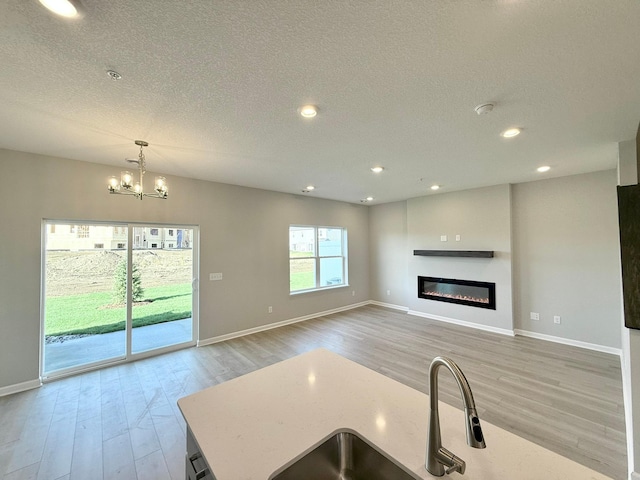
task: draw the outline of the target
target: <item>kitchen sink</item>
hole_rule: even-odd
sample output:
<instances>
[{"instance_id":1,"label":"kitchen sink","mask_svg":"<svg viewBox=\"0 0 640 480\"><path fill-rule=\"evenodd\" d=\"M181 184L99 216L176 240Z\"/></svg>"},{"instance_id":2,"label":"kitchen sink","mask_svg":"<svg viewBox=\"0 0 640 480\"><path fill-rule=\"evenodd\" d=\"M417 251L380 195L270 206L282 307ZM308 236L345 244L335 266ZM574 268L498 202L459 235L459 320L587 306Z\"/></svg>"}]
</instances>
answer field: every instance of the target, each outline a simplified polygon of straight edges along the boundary
<instances>
[{"instance_id":1,"label":"kitchen sink","mask_svg":"<svg viewBox=\"0 0 640 480\"><path fill-rule=\"evenodd\" d=\"M270 476L269 480L420 480L418 477L409 472L396 461L354 431L347 429L342 429L333 434L306 453L293 460L278 470Z\"/></svg>"}]
</instances>

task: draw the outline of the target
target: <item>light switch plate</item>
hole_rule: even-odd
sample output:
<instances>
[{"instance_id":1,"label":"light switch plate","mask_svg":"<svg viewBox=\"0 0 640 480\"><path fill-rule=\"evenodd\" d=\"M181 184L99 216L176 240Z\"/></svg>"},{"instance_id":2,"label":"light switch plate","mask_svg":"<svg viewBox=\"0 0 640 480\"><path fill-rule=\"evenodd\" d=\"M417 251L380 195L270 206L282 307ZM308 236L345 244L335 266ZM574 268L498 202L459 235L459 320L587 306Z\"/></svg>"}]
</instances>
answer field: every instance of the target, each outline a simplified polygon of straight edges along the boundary
<instances>
[{"instance_id":1,"label":"light switch plate","mask_svg":"<svg viewBox=\"0 0 640 480\"><path fill-rule=\"evenodd\" d=\"M209 277L210 281L215 281L222 280L223 276L223 274L221 273L210 273Z\"/></svg>"}]
</instances>

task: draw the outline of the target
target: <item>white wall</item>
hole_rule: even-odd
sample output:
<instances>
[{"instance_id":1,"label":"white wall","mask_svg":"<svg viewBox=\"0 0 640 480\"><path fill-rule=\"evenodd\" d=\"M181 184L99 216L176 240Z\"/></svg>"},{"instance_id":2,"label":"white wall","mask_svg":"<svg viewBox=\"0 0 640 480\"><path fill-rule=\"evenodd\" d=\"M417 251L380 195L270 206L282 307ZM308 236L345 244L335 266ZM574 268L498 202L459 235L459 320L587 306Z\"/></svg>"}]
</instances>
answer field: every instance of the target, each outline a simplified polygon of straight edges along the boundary
<instances>
[{"instance_id":1,"label":"white wall","mask_svg":"<svg viewBox=\"0 0 640 480\"><path fill-rule=\"evenodd\" d=\"M513 185L514 289L516 294L515 323L517 329L621 349L620 318L621 314L618 221L617 217L616 172L612 170ZM530 320L530 312L540 313L540 321ZM554 324L553 315L561 316L561 325Z\"/></svg>"},{"instance_id":2,"label":"white wall","mask_svg":"<svg viewBox=\"0 0 640 480\"><path fill-rule=\"evenodd\" d=\"M113 167L4 150L0 150L0 175L4 181L0 193L0 222L3 242L0 251L0 388L38 379L39 370L41 247L41 219L191 224L200 226L200 339L205 339L362 302L369 299L369 269L368 208L364 206L175 177L168 178L171 189L168 201L149 199L137 201L130 197L109 195L106 188L106 178L119 170ZM315 224L347 227L349 243L349 287L291 296L288 281L288 228L289 224ZM223 281L210 282L207 275L212 272L223 272ZM273 314L266 313L268 305L273 306Z\"/></svg>"}]
</instances>

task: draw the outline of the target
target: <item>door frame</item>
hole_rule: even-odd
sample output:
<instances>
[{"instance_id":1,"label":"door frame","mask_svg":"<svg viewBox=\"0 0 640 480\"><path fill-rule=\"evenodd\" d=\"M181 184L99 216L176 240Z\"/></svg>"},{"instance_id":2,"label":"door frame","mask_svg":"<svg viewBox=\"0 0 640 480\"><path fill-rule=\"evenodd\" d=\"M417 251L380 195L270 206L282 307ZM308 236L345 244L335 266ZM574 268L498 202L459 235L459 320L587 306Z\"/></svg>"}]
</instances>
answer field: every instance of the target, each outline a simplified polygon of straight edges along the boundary
<instances>
[{"instance_id":1,"label":"door frame","mask_svg":"<svg viewBox=\"0 0 640 480\"><path fill-rule=\"evenodd\" d=\"M41 382L45 382L114 365L121 364L186 348L196 346L199 333L199 282L200 248L200 230L199 225L177 223L104 221L55 219L46 218L41 221L41 264L40 311L39 368L39 374ZM47 226L53 224L76 225L97 225L127 227L127 257L128 267L132 265L133 249L133 235L134 227L180 228L193 230L192 251L192 335L191 341L171 345L137 353L132 353L131 349L132 331L132 306L131 297L132 269L127 267L127 300L125 334L125 355L44 373L45 351L45 313L46 291L46 252Z\"/></svg>"}]
</instances>

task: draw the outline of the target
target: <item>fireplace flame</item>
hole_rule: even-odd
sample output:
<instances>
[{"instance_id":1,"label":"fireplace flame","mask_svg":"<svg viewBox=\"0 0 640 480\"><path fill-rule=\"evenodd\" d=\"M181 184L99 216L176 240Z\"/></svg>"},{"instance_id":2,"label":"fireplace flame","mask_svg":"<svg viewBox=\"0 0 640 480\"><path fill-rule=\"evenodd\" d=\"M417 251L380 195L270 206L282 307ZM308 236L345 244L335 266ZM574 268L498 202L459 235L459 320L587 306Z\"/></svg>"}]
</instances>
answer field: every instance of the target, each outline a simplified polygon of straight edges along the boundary
<instances>
[{"instance_id":1,"label":"fireplace flame","mask_svg":"<svg viewBox=\"0 0 640 480\"><path fill-rule=\"evenodd\" d=\"M427 296L438 297L443 297L458 300L471 301L471 302L487 304L489 303L489 299L485 298L462 295L457 295L439 292L433 291L429 292L423 292L423 295Z\"/></svg>"}]
</instances>

